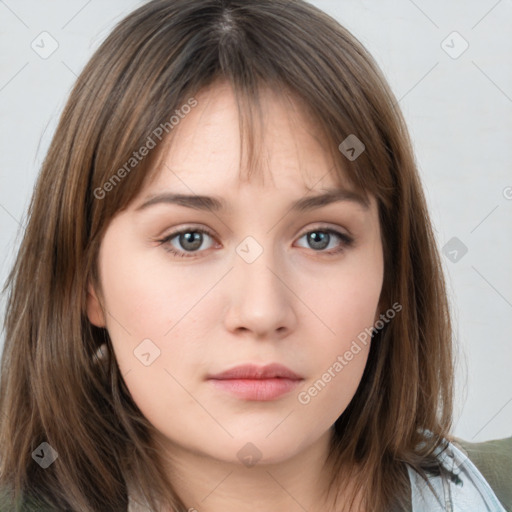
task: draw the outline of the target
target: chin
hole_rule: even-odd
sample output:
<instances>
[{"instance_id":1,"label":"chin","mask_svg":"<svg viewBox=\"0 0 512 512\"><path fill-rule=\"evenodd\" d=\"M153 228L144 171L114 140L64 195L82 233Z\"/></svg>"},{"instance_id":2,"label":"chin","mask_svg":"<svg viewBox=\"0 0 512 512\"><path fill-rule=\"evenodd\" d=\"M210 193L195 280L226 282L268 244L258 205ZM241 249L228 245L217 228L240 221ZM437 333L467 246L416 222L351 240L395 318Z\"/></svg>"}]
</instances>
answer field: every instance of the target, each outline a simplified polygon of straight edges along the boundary
<instances>
[{"instance_id":1,"label":"chin","mask_svg":"<svg viewBox=\"0 0 512 512\"><path fill-rule=\"evenodd\" d=\"M267 438L268 432L251 434L247 431L244 435L235 437L224 443L216 443L215 446L204 447L205 451L209 453L211 457L227 463L241 464L248 467L277 464L281 463L291 458L301 451L303 443L298 439L293 438L288 435L282 436L277 436L273 439Z\"/></svg>"}]
</instances>

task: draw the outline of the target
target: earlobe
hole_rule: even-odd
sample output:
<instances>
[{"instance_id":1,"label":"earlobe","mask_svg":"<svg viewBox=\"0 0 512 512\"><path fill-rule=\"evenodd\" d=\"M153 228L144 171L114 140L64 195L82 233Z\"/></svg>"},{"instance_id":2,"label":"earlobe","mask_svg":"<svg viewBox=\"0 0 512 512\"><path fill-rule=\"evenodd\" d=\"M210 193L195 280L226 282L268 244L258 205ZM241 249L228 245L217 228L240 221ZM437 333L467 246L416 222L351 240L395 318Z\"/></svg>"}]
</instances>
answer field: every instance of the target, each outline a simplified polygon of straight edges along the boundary
<instances>
[{"instance_id":1,"label":"earlobe","mask_svg":"<svg viewBox=\"0 0 512 512\"><path fill-rule=\"evenodd\" d=\"M103 309L92 284L93 283L89 283L87 295L87 315L90 322L94 325L98 327L106 327L105 317L103 311Z\"/></svg>"}]
</instances>

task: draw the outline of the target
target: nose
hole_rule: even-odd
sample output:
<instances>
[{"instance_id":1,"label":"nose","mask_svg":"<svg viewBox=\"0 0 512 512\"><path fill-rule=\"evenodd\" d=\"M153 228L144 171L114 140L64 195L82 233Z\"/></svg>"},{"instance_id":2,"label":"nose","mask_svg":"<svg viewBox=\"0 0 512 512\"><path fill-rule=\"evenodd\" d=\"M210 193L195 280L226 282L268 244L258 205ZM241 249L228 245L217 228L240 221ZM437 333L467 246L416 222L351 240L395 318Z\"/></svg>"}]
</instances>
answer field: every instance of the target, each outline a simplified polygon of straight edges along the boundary
<instances>
[{"instance_id":1,"label":"nose","mask_svg":"<svg viewBox=\"0 0 512 512\"><path fill-rule=\"evenodd\" d=\"M237 254L234 259L234 268L230 274L228 286L228 304L225 316L225 326L231 333L249 331L258 339L272 339L286 337L296 328L297 318L295 308L297 303L297 299L292 289L290 276L283 271L282 266L276 266L276 260L272 256L270 250L266 250L254 261L250 264Z\"/></svg>"}]
</instances>

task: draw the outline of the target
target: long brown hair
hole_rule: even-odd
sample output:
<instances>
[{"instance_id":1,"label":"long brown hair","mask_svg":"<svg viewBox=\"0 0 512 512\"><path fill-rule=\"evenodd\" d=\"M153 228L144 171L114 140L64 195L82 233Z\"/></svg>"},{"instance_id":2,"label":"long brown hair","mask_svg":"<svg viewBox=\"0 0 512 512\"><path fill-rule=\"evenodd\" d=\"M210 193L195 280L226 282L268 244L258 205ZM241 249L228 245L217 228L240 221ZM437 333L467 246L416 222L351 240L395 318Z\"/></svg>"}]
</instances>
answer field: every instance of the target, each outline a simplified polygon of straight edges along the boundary
<instances>
[{"instance_id":1,"label":"long brown hair","mask_svg":"<svg viewBox=\"0 0 512 512\"><path fill-rule=\"evenodd\" d=\"M250 163L258 159L251 112L264 85L296 97L324 130L323 139L356 188L378 200L385 266L381 303L382 312L398 301L403 310L374 337L363 378L351 403L337 421L329 462L333 470L329 489L336 489L343 467L360 467L356 477L367 511L382 511L408 498L406 463L420 472L435 463L433 452L448 437L452 419L452 342L448 303L440 260L408 133L396 99L376 63L356 38L332 18L302 0L152 0L121 21L83 69L68 100L42 168L29 209L29 219L19 252L3 292L8 291L0 388L0 483L14 501L28 495L55 509L86 512L127 510L127 482L135 481L153 508L164 502L178 510L187 510L167 477L152 441L152 427L132 400L115 360L107 331L92 325L86 315L87 284L98 283L96 264L101 237L113 216L128 205L154 170L172 132L169 119L198 92L218 80L227 80L236 92ZM34 462L32 452L46 441L59 455L46 470ZM337 147L351 134L366 145L357 159L348 159ZM157 126L170 135L153 151L133 162L135 152L154 138ZM96 353L104 342L108 348L106 361L98 361Z\"/></svg>"}]
</instances>

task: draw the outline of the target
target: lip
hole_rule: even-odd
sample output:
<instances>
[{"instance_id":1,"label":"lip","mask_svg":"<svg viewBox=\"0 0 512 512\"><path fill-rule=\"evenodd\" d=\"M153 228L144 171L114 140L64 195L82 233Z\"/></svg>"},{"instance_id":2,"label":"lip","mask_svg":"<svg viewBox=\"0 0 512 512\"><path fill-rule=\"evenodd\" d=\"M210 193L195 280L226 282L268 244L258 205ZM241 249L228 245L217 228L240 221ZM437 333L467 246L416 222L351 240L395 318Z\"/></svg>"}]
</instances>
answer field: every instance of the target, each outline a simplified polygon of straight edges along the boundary
<instances>
[{"instance_id":1,"label":"lip","mask_svg":"<svg viewBox=\"0 0 512 512\"><path fill-rule=\"evenodd\" d=\"M208 381L212 383L216 388L234 395L245 400L266 401L273 400L291 391L304 379L287 367L277 363L274 363L263 366L258 366L253 364L241 365L207 377Z\"/></svg>"},{"instance_id":2,"label":"lip","mask_svg":"<svg viewBox=\"0 0 512 512\"><path fill-rule=\"evenodd\" d=\"M286 378L292 380L300 380L303 378L285 366L278 363L272 363L263 366L259 366L255 364L250 364L240 365L214 375L208 376L208 379L216 379L220 380L229 379L259 379L282 378Z\"/></svg>"}]
</instances>

